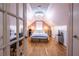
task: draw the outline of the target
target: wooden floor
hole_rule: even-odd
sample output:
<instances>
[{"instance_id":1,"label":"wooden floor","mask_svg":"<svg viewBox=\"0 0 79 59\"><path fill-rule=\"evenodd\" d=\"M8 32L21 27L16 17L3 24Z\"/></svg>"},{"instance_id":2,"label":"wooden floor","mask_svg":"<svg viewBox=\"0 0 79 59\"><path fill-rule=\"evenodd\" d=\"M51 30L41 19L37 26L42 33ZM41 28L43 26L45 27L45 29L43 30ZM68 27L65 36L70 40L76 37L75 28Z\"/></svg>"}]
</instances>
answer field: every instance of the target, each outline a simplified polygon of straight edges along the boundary
<instances>
[{"instance_id":1,"label":"wooden floor","mask_svg":"<svg viewBox=\"0 0 79 59\"><path fill-rule=\"evenodd\" d=\"M47 43L40 42L36 43L32 43L30 40L30 38L27 39L27 44L26 55L29 56L66 56L66 47L62 46L64 45L59 44L53 39L49 38L49 42Z\"/></svg>"}]
</instances>

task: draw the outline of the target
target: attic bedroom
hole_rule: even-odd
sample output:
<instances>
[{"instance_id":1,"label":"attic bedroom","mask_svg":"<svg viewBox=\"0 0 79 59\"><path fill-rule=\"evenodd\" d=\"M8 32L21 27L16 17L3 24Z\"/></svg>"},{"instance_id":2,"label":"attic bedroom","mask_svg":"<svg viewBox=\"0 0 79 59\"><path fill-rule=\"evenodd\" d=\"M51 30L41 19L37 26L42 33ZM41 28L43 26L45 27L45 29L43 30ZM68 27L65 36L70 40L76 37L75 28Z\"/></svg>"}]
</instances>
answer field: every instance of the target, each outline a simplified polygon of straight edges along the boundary
<instances>
[{"instance_id":1,"label":"attic bedroom","mask_svg":"<svg viewBox=\"0 0 79 59\"><path fill-rule=\"evenodd\" d=\"M34 3L36 4L31 3L29 4L27 4L27 48L26 52L27 50L27 55L39 55L37 56L42 55L42 56L45 55L50 55L48 56L53 55L53 56L60 55L66 55L67 51L67 26L68 18L67 14L69 10L68 8L68 4L53 4L43 3L45 4L41 3Z\"/></svg>"}]
</instances>

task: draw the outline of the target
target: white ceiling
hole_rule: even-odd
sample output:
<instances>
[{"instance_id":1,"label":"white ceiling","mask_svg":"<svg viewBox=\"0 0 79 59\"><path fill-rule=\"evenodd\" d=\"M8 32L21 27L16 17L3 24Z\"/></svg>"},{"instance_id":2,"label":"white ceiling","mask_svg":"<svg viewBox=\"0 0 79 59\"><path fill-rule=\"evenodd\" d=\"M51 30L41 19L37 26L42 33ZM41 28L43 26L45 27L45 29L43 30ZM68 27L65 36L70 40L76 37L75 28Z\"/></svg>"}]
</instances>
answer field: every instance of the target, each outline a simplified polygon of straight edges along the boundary
<instances>
[{"instance_id":1,"label":"white ceiling","mask_svg":"<svg viewBox=\"0 0 79 59\"><path fill-rule=\"evenodd\" d=\"M70 10L69 5L68 3L50 3L52 4L44 3L30 3L30 5L33 11L40 5L41 5L41 8L50 14L47 15L50 16L51 16L50 19L47 20L51 22L53 23L54 23L54 24L59 26L60 25L67 25L69 18L69 14ZM51 25L52 25L52 24L51 23Z\"/></svg>"},{"instance_id":2,"label":"white ceiling","mask_svg":"<svg viewBox=\"0 0 79 59\"><path fill-rule=\"evenodd\" d=\"M38 6L41 6L41 10L42 9L45 11L48 9L49 3L30 3L31 7L33 11L37 9Z\"/></svg>"}]
</instances>

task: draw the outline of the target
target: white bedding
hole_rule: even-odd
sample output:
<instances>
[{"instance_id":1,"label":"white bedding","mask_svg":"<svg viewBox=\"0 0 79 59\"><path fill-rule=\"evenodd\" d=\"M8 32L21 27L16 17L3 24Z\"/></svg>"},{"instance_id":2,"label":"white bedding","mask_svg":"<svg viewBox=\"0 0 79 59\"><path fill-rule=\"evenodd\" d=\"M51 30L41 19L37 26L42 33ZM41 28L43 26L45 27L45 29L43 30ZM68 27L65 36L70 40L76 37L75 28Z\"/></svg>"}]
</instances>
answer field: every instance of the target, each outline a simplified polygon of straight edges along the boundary
<instances>
[{"instance_id":1,"label":"white bedding","mask_svg":"<svg viewBox=\"0 0 79 59\"><path fill-rule=\"evenodd\" d=\"M47 39L48 37L47 33L46 33L41 30L37 30L39 31L35 31L31 36L31 38L38 38L43 39Z\"/></svg>"}]
</instances>

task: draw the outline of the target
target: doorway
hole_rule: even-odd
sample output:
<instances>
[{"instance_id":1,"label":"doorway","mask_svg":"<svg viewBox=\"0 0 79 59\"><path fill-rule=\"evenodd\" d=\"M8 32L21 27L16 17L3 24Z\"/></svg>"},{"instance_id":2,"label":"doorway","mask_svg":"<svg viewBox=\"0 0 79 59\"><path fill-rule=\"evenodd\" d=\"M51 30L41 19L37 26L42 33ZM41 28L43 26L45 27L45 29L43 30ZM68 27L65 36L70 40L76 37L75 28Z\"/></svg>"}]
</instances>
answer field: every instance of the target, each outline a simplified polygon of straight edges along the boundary
<instances>
[{"instance_id":1,"label":"doorway","mask_svg":"<svg viewBox=\"0 0 79 59\"><path fill-rule=\"evenodd\" d=\"M68 40L68 34L70 33L68 32L70 29L69 27L70 27L70 25L69 22L70 20L73 21L70 19L71 17L70 13L71 13L72 9L71 7L72 7L72 4L67 4L67 3L64 3L62 4L62 3L55 3L54 5L53 3L50 4L50 3L45 5L44 3L42 4L42 3L39 3L39 4L33 4L33 3L29 3L28 5L30 6L27 6L27 9L29 9L27 13L27 17L29 15L29 12L30 12L31 15L30 15L31 17L29 17L27 18L27 25L28 25L27 27L29 26L29 24L34 25L32 26L32 29L35 29L35 27L34 26L35 26L35 18L33 17L34 14L32 12L35 11L35 9L38 7L38 5L40 5L42 9L44 8L45 9L48 6L48 9L45 10L46 13L45 13L45 16L44 16L44 14L43 14L43 19L39 18L44 21L45 23L48 24L50 27L51 28L50 34L51 33L52 39L51 40L54 40L55 44L59 43L59 41L63 44L62 46L66 47L66 53L65 54L63 54L63 52L60 52L60 54L58 54L58 55L65 55L66 56L68 55L68 52L67 51L70 51L68 49L70 49L70 48L68 48L69 47L68 44L69 42L68 42L69 40ZM54 44L52 44L52 41L51 41L50 45L48 44L37 43L37 44L34 44L30 42L29 44L28 41L32 40L30 38L27 39L27 45L28 46L27 49L28 49L27 52L30 52L27 55L52 55L52 56L56 54L52 54L55 53L55 52L52 52L52 51L55 51L55 49L54 50L52 48L47 48L49 46L53 47ZM62 37L62 40L59 40L58 33L60 31L60 33L63 33L63 35L59 36ZM58 44L57 47L56 46L54 47L55 48L57 49L57 47L61 50L64 50L64 49L58 47ZM37 47L38 45L41 46L41 47ZM44 51L44 53L41 53L42 51ZM43 47L41 51L41 47ZM45 28L47 30L47 27ZM34 51L37 51L37 52L34 52ZM51 51L52 53L49 53ZM60 51L56 52L57 53ZM39 53L38 51L40 51ZM41 9L40 9L41 12ZM47 46L44 46L47 45ZM29 11L29 10L31 10ZM47 12L46 11L47 10ZM45 17L45 16L47 16ZM39 12L38 12L39 13ZM40 25L41 26L41 25ZM39 29L39 28L38 28ZM27 29L28 30L28 29ZM49 33L49 32L48 32ZM63 36L63 37L62 37ZM50 51L49 51L50 50ZM48 51L49 51L49 52ZM56 55L57 55L57 54Z\"/></svg>"}]
</instances>

